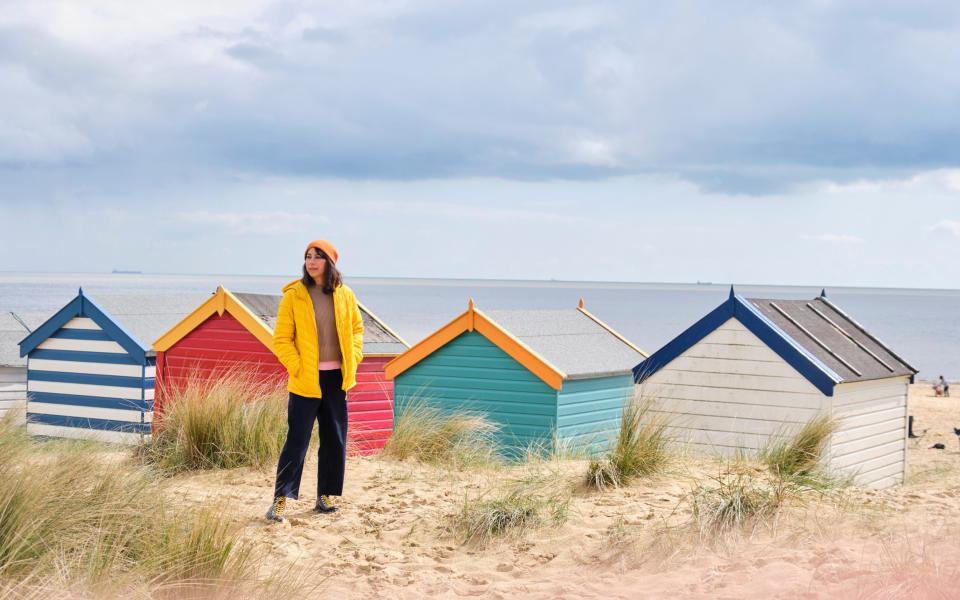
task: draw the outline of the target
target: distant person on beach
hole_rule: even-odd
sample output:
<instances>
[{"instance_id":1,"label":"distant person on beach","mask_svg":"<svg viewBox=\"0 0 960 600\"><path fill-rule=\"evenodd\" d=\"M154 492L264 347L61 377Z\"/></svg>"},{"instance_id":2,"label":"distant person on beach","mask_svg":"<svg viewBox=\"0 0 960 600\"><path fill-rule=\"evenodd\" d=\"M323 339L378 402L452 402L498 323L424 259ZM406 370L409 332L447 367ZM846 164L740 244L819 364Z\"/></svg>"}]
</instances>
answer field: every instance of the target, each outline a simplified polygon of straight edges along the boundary
<instances>
[{"instance_id":1,"label":"distant person on beach","mask_svg":"<svg viewBox=\"0 0 960 600\"><path fill-rule=\"evenodd\" d=\"M945 397L950 397L949 391L950 387L948 383L942 374L939 378L939 382L938 384L940 388L941 394Z\"/></svg>"},{"instance_id":2,"label":"distant person on beach","mask_svg":"<svg viewBox=\"0 0 960 600\"><path fill-rule=\"evenodd\" d=\"M356 383L357 366L363 359L363 323L354 292L342 282L336 263L339 255L333 244L326 240L314 240L306 246L301 278L284 286L274 334L274 344L280 361L288 371L288 432L278 463L273 502L266 515L268 520L280 522L285 520L286 499L298 499L304 462L315 420L319 429L318 470L316 512L329 513L339 510L332 498L342 495L346 461L348 415L346 394Z\"/></svg>"}]
</instances>

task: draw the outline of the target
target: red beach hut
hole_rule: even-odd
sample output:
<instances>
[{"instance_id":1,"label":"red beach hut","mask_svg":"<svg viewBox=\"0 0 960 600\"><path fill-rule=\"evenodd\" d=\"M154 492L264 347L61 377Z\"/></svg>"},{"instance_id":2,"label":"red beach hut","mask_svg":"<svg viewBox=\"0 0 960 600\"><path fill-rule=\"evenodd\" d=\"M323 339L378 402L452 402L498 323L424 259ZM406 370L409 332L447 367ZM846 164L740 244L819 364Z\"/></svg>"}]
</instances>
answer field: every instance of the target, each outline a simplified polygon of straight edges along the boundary
<instances>
[{"instance_id":1,"label":"red beach hut","mask_svg":"<svg viewBox=\"0 0 960 600\"><path fill-rule=\"evenodd\" d=\"M229 372L241 371L260 381L286 381L286 371L277 358L273 345L273 331L281 295L234 293L219 286L214 294L183 320L154 342L153 348L157 353L157 370L155 412L162 413L162 403L191 379L213 380ZM369 454L383 447L393 428L393 382L386 379L384 369L385 364L408 349L408 344L361 303L360 307L364 324L364 359L358 367L357 384L348 394L349 420L349 438L361 454Z\"/></svg>"}]
</instances>

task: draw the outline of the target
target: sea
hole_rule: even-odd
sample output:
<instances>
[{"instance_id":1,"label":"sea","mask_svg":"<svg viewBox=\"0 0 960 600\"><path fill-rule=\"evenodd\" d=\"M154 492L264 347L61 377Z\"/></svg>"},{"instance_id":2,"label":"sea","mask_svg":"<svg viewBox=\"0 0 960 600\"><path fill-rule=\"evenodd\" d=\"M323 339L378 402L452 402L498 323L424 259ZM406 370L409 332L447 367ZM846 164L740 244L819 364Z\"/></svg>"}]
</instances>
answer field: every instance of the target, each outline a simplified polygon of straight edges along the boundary
<instances>
[{"instance_id":1,"label":"sea","mask_svg":"<svg viewBox=\"0 0 960 600\"><path fill-rule=\"evenodd\" d=\"M351 277L345 281L356 291L358 299L412 345L461 313L471 297L479 309L574 308L581 297L589 310L648 353L657 350L726 299L730 290L730 284L698 283L647 283ZM960 290L831 287L826 290L827 296L920 371L918 378L930 381L943 374L947 379L960 380ZM108 295L154 293L213 292L218 285L237 292L275 293L296 276L109 273L0 273L0 311L52 314L75 296L79 288L95 299L98 294ZM813 298L821 293L821 288L798 286L735 285L736 292L747 297L793 299Z\"/></svg>"}]
</instances>

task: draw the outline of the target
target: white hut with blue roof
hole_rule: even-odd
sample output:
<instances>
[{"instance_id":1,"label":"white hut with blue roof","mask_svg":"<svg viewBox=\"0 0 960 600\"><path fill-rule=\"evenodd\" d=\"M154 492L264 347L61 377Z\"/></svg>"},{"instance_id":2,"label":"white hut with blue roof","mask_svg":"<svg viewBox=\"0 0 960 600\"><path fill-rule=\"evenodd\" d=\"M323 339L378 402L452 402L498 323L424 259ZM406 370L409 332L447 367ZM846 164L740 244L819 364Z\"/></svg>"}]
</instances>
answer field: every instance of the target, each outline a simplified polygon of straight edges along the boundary
<instances>
[{"instance_id":1,"label":"white hut with blue roof","mask_svg":"<svg viewBox=\"0 0 960 600\"><path fill-rule=\"evenodd\" d=\"M706 451L757 450L773 436L793 432L818 414L831 414L840 422L828 445L826 467L851 476L857 484L880 488L902 483L905 472L908 387L917 371L826 297L825 293L812 300L745 299L731 289L729 299L633 369L635 382L643 385L643 394L654 399L656 409L671 422L671 435Z\"/></svg>"},{"instance_id":2,"label":"white hut with blue roof","mask_svg":"<svg viewBox=\"0 0 960 600\"><path fill-rule=\"evenodd\" d=\"M81 290L77 296L20 342L20 357L27 357L27 427L30 434L54 437L84 438L123 443L138 443L151 434L156 357L151 347L152 341L191 311L204 298L202 294L103 297L95 301Z\"/></svg>"}]
</instances>

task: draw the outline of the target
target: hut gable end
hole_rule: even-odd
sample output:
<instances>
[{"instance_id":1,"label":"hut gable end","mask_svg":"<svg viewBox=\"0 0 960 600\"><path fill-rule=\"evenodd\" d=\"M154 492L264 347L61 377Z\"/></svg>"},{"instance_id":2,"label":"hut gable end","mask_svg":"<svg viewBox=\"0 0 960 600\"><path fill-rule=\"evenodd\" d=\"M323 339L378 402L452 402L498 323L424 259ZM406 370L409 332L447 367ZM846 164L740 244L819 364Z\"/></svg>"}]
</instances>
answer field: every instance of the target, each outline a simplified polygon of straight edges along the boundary
<instances>
[{"instance_id":1,"label":"hut gable end","mask_svg":"<svg viewBox=\"0 0 960 600\"><path fill-rule=\"evenodd\" d=\"M546 443L555 429L557 392L479 332L473 331L460 334L405 371L395 382L396 411L400 413L412 403L424 402L448 412L466 412L483 415L499 427L496 435L502 447L519 448Z\"/></svg>"},{"instance_id":2,"label":"hut gable end","mask_svg":"<svg viewBox=\"0 0 960 600\"><path fill-rule=\"evenodd\" d=\"M388 377L396 377L462 333L468 331L477 331L553 388L560 391L564 381L618 375L629 375L637 360L644 358L645 354L607 326L581 309L571 310L496 310L487 312L476 309L471 301L466 311L390 363L387 368Z\"/></svg>"},{"instance_id":3,"label":"hut gable end","mask_svg":"<svg viewBox=\"0 0 960 600\"><path fill-rule=\"evenodd\" d=\"M647 359L633 368L635 383L642 383L694 345L732 319L736 320L825 395L832 396L835 385L842 381L842 377L830 368L780 328L748 301L734 294L732 290L728 300L715 309Z\"/></svg>"}]
</instances>

